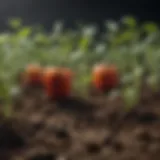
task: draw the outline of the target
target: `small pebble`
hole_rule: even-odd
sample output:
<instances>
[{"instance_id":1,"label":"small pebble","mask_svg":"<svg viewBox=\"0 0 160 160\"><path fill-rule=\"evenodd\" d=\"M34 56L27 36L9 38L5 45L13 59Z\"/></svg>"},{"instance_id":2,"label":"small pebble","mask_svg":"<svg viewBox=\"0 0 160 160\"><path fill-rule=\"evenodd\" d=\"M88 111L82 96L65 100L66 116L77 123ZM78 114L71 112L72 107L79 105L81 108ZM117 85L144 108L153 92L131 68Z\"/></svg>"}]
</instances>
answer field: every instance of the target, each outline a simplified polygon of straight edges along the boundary
<instances>
[{"instance_id":1,"label":"small pebble","mask_svg":"<svg viewBox=\"0 0 160 160\"><path fill-rule=\"evenodd\" d=\"M57 156L51 153L47 153L45 154L38 154L33 156L28 160L57 160L56 156L57 158Z\"/></svg>"},{"instance_id":2,"label":"small pebble","mask_svg":"<svg viewBox=\"0 0 160 160\"><path fill-rule=\"evenodd\" d=\"M69 138L69 134L67 130L63 129L59 129L54 133L56 134L56 138L61 139L65 139Z\"/></svg>"},{"instance_id":3,"label":"small pebble","mask_svg":"<svg viewBox=\"0 0 160 160\"><path fill-rule=\"evenodd\" d=\"M95 143L91 143L87 144L86 148L87 146L87 152L92 153L92 154L95 153L99 153L101 149L100 145Z\"/></svg>"}]
</instances>

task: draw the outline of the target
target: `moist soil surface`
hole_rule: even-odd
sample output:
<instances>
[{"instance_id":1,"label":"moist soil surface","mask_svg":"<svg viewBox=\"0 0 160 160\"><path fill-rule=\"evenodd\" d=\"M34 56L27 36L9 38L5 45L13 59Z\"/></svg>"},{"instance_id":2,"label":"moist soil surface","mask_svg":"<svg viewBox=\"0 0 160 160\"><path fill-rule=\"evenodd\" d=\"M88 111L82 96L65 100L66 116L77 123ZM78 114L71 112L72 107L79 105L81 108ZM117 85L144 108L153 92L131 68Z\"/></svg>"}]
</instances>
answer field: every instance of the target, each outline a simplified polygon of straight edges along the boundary
<instances>
[{"instance_id":1,"label":"moist soil surface","mask_svg":"<svg viewBox=\"0 0 160 160\"><path fill-rule=\"evenodd\" d=\"M13 100L13 110L12 117L5 119L1 115L0 130L0 160L108 160L159 160L160 156L160 93L153 93L148 89L146 87L142 94L140 103L128 112L125 109L124 104L120 96L108 97L101 95L92 94L86 98L82 98L77 96L72 96L64 100L53 101L46 98L41 91L32 89L28 92L24 93Z\"/></svg>"}]
</instances>

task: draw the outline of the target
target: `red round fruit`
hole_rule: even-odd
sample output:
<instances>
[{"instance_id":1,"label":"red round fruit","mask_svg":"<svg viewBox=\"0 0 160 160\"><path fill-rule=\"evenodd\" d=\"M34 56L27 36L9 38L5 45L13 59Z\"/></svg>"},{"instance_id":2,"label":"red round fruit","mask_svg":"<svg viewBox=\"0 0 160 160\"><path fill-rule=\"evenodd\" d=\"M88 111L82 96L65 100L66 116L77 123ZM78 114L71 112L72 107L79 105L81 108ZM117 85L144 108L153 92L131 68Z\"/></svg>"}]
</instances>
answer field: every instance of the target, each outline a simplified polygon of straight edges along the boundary
<instances>
[{"instance_id":1,"label":"red round fruit","mask_svg":"<svg viewBox=\"0 0 160 160\"><path fill-rule=\"evenodd\" d=\"M117 86L119 82L118 71L116 67L117 66L112 65L108 65L101 64L97 65L93 68L93 83L94 87L98 89L99 90L103 91L107 91L111 89L116 87Z\"/></svg>"}]
</instances>

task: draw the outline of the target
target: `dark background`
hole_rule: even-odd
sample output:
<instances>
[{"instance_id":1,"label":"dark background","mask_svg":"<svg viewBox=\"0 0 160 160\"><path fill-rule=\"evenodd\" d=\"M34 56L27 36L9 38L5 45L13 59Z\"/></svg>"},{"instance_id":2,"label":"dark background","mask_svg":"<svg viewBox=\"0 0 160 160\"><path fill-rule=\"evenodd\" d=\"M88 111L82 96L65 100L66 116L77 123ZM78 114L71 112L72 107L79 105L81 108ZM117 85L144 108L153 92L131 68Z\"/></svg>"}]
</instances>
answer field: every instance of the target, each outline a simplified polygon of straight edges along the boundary
<instances>
[{"instance_id":1,"label":"dark background","mask_svg":"<svg viewBox=\"0 0 160 160\"><path fill-rule=\"evenodd\" d=\"M88 23L96 23L101 27L105 19L118 19L125 15L132 15L142 22L143 21L147 21L151 20L160 23L160 12L159 8L158 1L150 0L138 0L140 1L132 0L108 0L100 1L102 0L93 1L95 0L90 1L90 0L86 1L78 0L0 0L0 30L2 31L6 29L7 21L10 18L14 17L18 17L22 18L25 24L32 24L30 25L39 24L43 24L48 31L56 20L64 20L65 26L68 27L73 27L76 21L80 21Z\"/></svg>"}]
</instances>

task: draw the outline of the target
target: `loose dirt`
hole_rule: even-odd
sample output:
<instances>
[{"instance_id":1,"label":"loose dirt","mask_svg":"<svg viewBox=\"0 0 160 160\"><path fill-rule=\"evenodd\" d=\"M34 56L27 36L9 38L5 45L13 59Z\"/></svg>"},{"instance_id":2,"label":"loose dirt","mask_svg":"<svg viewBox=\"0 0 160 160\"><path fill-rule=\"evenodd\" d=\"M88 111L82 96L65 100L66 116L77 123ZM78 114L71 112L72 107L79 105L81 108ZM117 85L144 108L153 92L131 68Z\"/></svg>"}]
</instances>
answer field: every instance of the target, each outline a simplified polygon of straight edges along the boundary
<instances>
[{"instance_id":1,"label":"loose dirt","mask_svg":"<svg viewBox=\"0 0 160 160\"><path fill-rule=\"evenodd\" d=\"M153 94L149 89L145 89L142 94L141 102L131 111L128 114L124 109L124 104L122 100L119 96L112 98L107 98L106 96L93 94L85 99L80 97L72 96L64 101L53 102L45 97L41 91L31 91L23 94L14 100L12 117L6 120L1 115L0 132L0 159L3 160L108 160L159 160L160 154L160 93Z\"/></svg>"}]
</instances>

